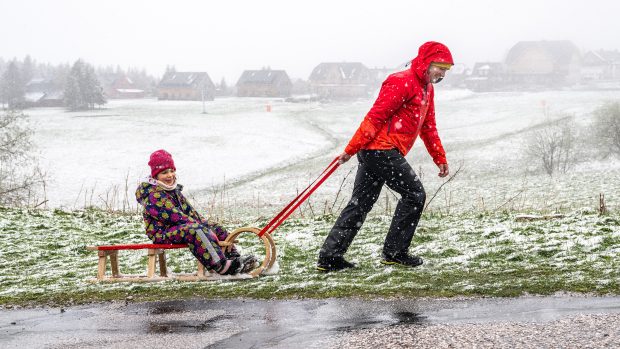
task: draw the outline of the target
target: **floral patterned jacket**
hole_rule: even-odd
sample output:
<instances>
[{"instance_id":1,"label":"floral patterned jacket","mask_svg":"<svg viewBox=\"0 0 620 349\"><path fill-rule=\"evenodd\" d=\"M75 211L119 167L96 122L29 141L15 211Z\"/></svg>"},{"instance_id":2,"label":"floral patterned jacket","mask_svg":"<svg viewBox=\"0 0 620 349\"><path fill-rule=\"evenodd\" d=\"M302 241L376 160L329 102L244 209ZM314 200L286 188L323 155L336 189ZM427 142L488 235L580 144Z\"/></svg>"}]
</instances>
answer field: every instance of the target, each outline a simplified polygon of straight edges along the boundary
<instances>
[{"instance_id":1,"label":"floral patterned jacket","mask_svg":"<svg viewBox=\"0 0 620 349\"><path fill-rule=\"evenodd\" d=\"M138 203L144 207L143 216L147 235L153 240L154 237L163 237L166 231L175 226L183 225L189 223L202 223L207 224L207 220L203 219L187 200L182 193L183 185L178 185L174 190L168 191L157 185L155 180L149 178L149 180L141 183L138 187L135 194Z\"/></svg>"}]
</instances>

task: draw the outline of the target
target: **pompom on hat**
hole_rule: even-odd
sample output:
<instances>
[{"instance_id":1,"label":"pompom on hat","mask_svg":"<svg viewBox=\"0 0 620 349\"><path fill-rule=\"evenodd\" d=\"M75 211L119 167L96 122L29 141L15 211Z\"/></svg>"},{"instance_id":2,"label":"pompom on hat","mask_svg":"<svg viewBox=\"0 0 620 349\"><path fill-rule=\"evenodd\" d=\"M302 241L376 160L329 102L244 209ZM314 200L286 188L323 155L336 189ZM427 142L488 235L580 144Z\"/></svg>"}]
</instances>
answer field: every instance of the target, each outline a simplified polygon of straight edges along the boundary
<instances>
[{"instance_id":1,"label":"pompom on hat","mask_svg":"<svg viewBox=\"0 0 620 349\"><path fill-rule=\"evenodd\" d=\"M158 174L167 169L171 169L177 171L173 160L171 154L164 150L160 149L152 153L149 160L148 164L151 168L151 177L155 179Z\"/></svg>"}]
</instances>

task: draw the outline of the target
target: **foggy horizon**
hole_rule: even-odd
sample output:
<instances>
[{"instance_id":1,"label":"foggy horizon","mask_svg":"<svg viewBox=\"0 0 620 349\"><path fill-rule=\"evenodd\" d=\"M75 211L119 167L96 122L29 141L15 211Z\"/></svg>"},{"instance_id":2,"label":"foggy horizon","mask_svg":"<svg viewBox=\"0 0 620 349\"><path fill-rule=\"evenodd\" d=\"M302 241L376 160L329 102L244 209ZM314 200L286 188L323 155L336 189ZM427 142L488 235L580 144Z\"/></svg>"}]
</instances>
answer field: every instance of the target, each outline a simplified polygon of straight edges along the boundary
<instances>
[{"instance_id":1,"label":"foggy horizon","mask_svg":"<svg viewBox=\"0 0 620 349\"><path fill-rule=\"evenodd\" d=\"M511 47L520 41L570 40L584 53L590 50L619 50L620 44L614 35L620 31L620 26L614 16L620 12L620 4L612 1L592 1L585 4L568 4L554 0L541 3L529 0L514 5L481 0L467 2L447 1L433 5L418 1L389 1L378 5L371 3L317 1L303 4L274 0L257 3L248 1L218 4L184 1L175 3L140 1L124 2L113 0L94 4L68 0L53 2L27 0L20 2L0 5L0 10L7 16L0 24L4 39L0 49L0 57L6 60L21 59L28 55L39 63L70 64L80 58L92 65L144 69L152 76L162 77L167 66L174 66L177 71L206 71L214 81L236 82L243 70L256 70L265 67L286 71L291 78L307 79L314 67L323 62L360 62L370 68L396 68L416 56L418 47L426 41L440 41L450 48L456 63L463 63L469 68L480 61L502 61ZM14 30L22 27L25 21L29 30Z\"/></svg>"}]
</instances>

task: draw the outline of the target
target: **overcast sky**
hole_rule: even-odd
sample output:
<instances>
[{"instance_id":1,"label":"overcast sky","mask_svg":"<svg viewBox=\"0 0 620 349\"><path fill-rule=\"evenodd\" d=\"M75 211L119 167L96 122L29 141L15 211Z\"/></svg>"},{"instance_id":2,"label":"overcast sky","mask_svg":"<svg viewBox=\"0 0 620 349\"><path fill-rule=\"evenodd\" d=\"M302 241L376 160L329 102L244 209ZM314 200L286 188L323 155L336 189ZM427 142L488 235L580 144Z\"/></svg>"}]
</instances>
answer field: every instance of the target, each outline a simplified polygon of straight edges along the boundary
<instances>
[{"instance_id":1,"label":"overcast sky","mask_svg":"<svg viewBox=\"0 0 620 349\"><path fill-rule=\"evenodd\" d=\"M143 67L151 74L161 77L167 65L175 65L178 71L207 71L216 83L223 77L234 84L244 69L259 69L264 66L286 70L291 77L307 78L317 63L331 61L359 61L370 67L394 67L414 57L423 42L431 40L443 42L451 49L455 61L471 66L477 61L501 61L512 45L521 40L571 40L582 50L620 48L620 0L567 1L563 0L523 0L510 2L485 0L453 1L409 1L268 0L228 1L86 0L68 1L0 0L0 58L22 58L28 53L39 62L62 63L82 58L93 65L113 65Z\"/></svg>"}]
</instances>

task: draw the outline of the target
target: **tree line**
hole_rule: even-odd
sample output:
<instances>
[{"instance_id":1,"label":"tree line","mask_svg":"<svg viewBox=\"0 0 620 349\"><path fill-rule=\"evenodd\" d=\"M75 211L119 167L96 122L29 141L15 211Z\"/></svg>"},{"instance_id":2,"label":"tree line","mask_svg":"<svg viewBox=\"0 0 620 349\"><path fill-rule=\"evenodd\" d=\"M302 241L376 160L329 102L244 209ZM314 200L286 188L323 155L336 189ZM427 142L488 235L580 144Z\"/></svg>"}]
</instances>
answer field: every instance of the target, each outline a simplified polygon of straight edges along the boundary
<instances>
[{"instance_id":1,"label":"tree line","mask_svg":"<svg viewBox=\"0 0 620 349\"><path fill-rule=\"evenodd\" d=\"M51 89L62 91L64 106L69 110L82 110L93 109L106 103L106 99L99 76L125 75L142 87L151 88L155 85L155 78L148 75L144 70L130 69L126 71L117 66L116 68L110 66L97 68L79 58L73 65L65 64L54 65L37 63L30 56L26 56L23 60L13 59L7 62L0 58L0 107L12 110L28 108L26 97L28 84L36 77L45 80Z\"/></svg>"}]
</instances>

